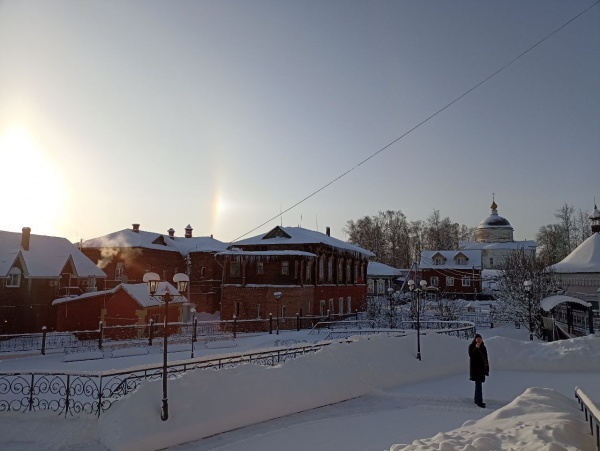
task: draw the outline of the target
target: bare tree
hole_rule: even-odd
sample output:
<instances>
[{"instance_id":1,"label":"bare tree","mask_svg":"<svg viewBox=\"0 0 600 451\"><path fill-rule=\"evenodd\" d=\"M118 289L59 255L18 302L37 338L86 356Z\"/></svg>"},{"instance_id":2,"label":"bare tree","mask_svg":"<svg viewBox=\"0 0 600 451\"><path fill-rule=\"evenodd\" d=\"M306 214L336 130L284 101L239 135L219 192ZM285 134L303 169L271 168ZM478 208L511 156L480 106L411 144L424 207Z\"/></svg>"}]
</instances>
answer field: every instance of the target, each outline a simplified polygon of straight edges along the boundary
<instances>
[{"instance_id":1,"label":"bare tree","mask_svg":"<svg viewBox=\"0 0 600 451\"><path fill-rule=\"evenodd\" d=\"M505 315L512 320L524 324L529 328L529 319L531 314L533 332L538 337L542 337L543 330L540 306L540 301L551 293L555 287L553 270L542 261L538 260L535 256L521 250L508 254L499 267L501 275L498 284L498 298L503 300L506 308ZM526 292L524 284L529 279L532 283L530 294Z\"/></svg>"}]
</instances>

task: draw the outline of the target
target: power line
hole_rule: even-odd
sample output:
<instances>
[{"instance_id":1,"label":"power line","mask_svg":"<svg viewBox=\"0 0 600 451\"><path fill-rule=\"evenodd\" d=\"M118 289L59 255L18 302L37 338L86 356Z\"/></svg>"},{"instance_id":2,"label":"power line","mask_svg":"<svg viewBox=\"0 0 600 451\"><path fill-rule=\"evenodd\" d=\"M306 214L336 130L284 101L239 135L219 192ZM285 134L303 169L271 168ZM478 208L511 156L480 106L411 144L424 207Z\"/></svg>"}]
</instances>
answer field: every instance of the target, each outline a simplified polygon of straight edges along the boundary
<instances>
[{"instance_id":1,"label":"power line","mask_svg":"<svg viewBox=\"0 0 600 451\"><path fill-rule=\"evenodd\" d=\"M560 26L530 47L501 67L456 98L416 125L380 149L315 191L273 217L242 235L232 240L231 244L281 216L314 196L384 151L441 113L504 70L525 55L587 12L592 8L599 4L600 0L598 0L578 14Z\"/></svg>"}]
</instances>

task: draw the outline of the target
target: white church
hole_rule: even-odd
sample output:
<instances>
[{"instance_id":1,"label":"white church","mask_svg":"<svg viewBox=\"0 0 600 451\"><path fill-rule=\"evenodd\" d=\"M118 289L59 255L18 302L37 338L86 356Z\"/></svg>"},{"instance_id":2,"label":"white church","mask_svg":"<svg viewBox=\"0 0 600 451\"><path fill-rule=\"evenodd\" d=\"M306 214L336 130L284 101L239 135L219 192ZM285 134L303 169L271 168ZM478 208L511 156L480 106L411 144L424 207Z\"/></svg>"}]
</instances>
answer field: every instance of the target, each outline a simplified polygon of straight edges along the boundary
<instances>
[{"instance_id":1,"label":"white church","mask_svg":"<svg viewBox=\"0 0 600 451\"><path fill-rule=\"evenodd\" d=\"M508 220L498 214L498 207L494 199L491 205L491 214L482 220L477 228L476 235L476 241L459 241L459 250L477 250L481 251L481 259L482 271L497 269L507 255L518 250L535 255L537 244L534 240L515 241L513 237L513 228Z\"/></svg>"}]
</instances>

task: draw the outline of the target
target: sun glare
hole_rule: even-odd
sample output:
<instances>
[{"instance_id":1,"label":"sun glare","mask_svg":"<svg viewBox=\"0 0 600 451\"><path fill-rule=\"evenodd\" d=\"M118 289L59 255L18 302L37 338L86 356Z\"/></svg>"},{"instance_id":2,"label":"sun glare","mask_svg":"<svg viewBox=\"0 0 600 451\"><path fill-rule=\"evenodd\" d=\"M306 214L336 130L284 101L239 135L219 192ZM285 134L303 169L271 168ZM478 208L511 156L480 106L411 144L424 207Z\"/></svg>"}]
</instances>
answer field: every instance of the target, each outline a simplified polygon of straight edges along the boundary
<instances>
[{"instance_id":1,"label":"sun glare","mask_svg":"<svg viewBox=\"0 0 600 451\"><path fill-rule=\"evenodd\" d=\"M0 189L5 195L5 208L0 229L12 231L20 231L23 226L31 227L33 233L44 234L53 234L62 218L66 195L60 171L36 141L33 135L28 131L26 127L14 125L0 131L0 159L3 163L0 179Z\"/></svg>"}]
</instances>

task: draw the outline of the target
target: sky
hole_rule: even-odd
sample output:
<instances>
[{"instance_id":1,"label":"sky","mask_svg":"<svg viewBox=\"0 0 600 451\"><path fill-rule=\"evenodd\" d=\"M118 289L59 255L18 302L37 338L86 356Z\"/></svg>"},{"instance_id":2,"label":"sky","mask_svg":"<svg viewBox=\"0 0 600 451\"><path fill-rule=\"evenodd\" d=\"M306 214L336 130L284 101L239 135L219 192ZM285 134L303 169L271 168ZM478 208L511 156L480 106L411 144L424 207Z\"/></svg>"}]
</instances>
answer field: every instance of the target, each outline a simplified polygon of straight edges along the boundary
<instances>
[{"instance_id":1,"label":"sky","mask_svg":"<svg viewBox=\"0 0 600 451\"><path fill-rule=\"evenodd\" d=\"M402 210L409 220L425 219L436 209L457 223L475 227L488 214L494 192L499 214L511 221L516 240L533 239L541 226L557 222L553 213L565 203L590 211L598 192L600 97L600 7L591 0L558 1L361 1L289 2L267 1L129 1L1 0L0 5L0 160L3 168L0 189L7 197L0 223L0 230L18 231L27 226L33 233L65 237L74 242L98 237L141 223L141 229L165 234L171 226L180 237L189 223L195 236L213 236L225 243L266 232L276 225L300 226L324 232L329 225L333 236L344 239L346 222L388 210ZM586 12L439 114L422 123L591 6Z\"/></svg>"},{"instance_id":2,"label":"sky","mask_svg":"<svg viewBox=\"0 0 600 451\"><path fill-rule=\"evenodd\" d=\"M487 408L481 409L473 404L473 383L468 380L467 340L429 333L421 337L422 361L415 359L415 335L355 337L348 342L333 343L319 351L270 368L249 364L217 371L201 370L187 373L178 379L169 381L169 420L160 421L161 381L146 382L135 392L115 403L97 419L88 415L66 419L50 412L19 413L0 412L0 444L5 450L38 449L85 450L89 451L170 449L179 451L220 450L224 451L325 449L334 451L437 450L487 451L504 449L521 450L570 450L594 449L594 439L574 397L575 387L580 387L596 406L600 404L600 389L597 382L600 360L599 335L547 343L528 340L527 331L507 324L491 329L477 329L484 337L490 360L490 375L482 387ZM62 354L2 359L0 371L66 371L99 370L160 362L161 355L158 348L148 355L64 363ZM279 336L266 334L239 335L233 349L196 349L199 355L272 348L276 339L306 339L310 344L325 336L308 335L308 331L286 332ZM170 361L190 357L188 351L169 354Z\"/></svg>"}]
</instances>

